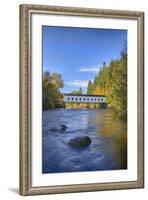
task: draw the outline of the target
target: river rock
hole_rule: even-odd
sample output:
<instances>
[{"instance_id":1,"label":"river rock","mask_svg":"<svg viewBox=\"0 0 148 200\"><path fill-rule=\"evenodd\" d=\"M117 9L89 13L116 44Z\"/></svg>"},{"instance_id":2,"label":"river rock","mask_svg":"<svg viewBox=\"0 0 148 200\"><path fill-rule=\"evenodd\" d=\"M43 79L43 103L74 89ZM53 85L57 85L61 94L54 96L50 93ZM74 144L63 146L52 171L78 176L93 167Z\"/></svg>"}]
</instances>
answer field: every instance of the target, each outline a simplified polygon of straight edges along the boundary
<instances>
[{"instance_id":1,"label":"river rock","mask_svg":"<svg viewBox=\"0 0 148 200\"><path fill-rule=\"evenodd\" d=\"M90 137L86 136L80 136L82 137L78 137L71 139L69 143L67 143L71 146L76 147L84 147L89 145L90 143L91 145L91 141Z\"/></svg>"},{"instance_id":2,"label":"river rock","mask_svg":"<svg viewBox=\"0 0 148 200\"><path fill-rule=\"evenodd\" d=\"M57 128L55 127L50 129L50 131L55 132L57 132L64 133L68 127L66 125L62 124ZM60 128L59 129L59 127L60 127Z\"/></svg>"},{"instance_id":3,"label":"river rock","mask_svg":"<svg viewBox=\"0 0 148 200\"><path fill-rule=\"evenodd\" d=\"M68 127L66 125L62 124L60 126L60 130L61 132L65 132Z\"/></svg>"}]
</instances>

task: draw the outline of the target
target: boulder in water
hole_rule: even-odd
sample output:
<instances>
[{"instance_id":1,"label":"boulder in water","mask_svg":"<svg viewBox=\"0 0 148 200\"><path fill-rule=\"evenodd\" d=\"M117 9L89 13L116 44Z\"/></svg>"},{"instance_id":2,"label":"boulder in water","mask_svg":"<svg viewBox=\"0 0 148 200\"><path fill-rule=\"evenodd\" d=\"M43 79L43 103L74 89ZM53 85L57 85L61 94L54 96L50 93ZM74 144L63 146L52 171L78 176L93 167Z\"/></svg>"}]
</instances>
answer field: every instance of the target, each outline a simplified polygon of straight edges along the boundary
<instances>
[{"instance_id":1,"label":"boulder in water","mask_svg":"<svg viewBox=\"0 0 148 200\"><path fill-rule=\"evenodd\" d=\"M86 136L80 136L82 137L78 137L71 139L69 143L68 144L73 147L84 147L89 145L90 143L91 145L91 141L90 137Z\"/></svg>"},{"instance_id":2,"label":"boulder in water","mask_svg":"<svg viewBox=\"0 0 148 200\"><path fill-rule=\"evenodd\" d=\"M60 128L56 128L56 127L50 129L50 131L54 132L58 132L62 133L65 132L68 127L66 125L62 124L61 123Z\"/></svg>"},{"instance_id":3,"label":"boulder in water","mask_svg":"<svg viewBox=\"0 0 148 200\"><path fill-rule=\"evenodd\" d=\"M60 126L60 130L59 128L60 132L65 132L68 127L66 125L62 124Z\"/></svg>"}]
</instances>

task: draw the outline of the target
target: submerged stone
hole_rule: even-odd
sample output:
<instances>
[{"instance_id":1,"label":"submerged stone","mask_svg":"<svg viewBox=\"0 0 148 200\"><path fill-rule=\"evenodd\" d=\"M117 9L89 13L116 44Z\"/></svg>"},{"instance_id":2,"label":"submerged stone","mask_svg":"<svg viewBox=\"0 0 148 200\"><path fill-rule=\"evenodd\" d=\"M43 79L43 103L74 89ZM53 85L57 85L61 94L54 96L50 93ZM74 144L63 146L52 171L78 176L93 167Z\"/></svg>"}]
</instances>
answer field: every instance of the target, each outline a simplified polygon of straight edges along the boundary
<instances>
[{"instance_id":1,"label":"submerged stone","mask_svg":"<svg viewBox=\"0 0 148 200\"><path fill-rule=\"evenodd\" d=\"M54 132L58 132L62 133L65 132L68 127L66 125L62 124L57 128L55 127L56 128L51 128L50 131Z\"/></svg>"},{"instance_id":2,"label":"submerged stone","mask_svg":"<svg viewBox=\"0 0 148 200\"><path fill-rule=\"evenodd\" d=\"M59 131L58 130L57 128L51 128L50 131L55 132Z\"/></svg>"},{"instance_id":3,"label":"submerged stone","mask_svg":"<svg viewBox=\"0 0 148 200\"><path fill-rule=\"evenodd\" d=\"M61 127L60 130L62 132L66 131L66 130L68 127L66 125L62 124L59 126Z\"/></svg>"},{"instance_id":4,"label":"submerged stone","mask_svg":"<svg viewBox=\"0 0 148 200\"><path fill-rule=\"evenodd\" d=\"M78 137L71 139L69 143L67 143L71 146L76 147L84 147L89 145L90 143L91 145L91 141L90 137L86 136L80 136L82 137Z\"/></svg>"}]
</instances>

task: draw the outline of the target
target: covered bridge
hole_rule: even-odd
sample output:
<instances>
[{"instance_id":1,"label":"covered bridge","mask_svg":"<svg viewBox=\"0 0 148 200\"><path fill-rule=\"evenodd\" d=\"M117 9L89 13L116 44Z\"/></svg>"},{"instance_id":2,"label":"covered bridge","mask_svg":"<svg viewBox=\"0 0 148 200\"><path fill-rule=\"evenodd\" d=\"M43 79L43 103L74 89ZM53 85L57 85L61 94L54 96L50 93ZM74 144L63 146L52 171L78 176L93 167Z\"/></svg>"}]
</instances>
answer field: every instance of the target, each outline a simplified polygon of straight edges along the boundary
<instances>
[{"instance_id":1,"label":"covered bridge","mask_svg":"<svg viewBox=\"0 0 148 200\"><path fill-rule=\"evenodd\" d=\"M104 95L95 95L79 94L63 94L63 98L66 106L67 107L74 105L75 105L76 109L78 105L78 107L95 108L99 107L103 108L106 108L106 96Z\"/></svg>"}]
</instances>

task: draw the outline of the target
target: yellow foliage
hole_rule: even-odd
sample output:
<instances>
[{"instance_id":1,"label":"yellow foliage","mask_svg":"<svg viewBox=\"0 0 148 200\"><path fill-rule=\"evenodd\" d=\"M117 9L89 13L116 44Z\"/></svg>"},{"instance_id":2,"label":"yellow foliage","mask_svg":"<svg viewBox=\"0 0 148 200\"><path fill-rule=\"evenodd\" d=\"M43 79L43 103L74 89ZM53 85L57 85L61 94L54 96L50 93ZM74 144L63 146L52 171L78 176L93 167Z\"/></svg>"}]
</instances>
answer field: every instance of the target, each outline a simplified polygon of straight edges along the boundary
<instances>
[{"instance_id":1,"label":"yellow foliage","mask_svg":"<svg viewBox=\"0 0 148 200\"><path fill-rule=\"evenodd\" d=\"M106 92L105 89L98 86L96 86L94 90L94 94L97 95L105 95Z\"/></svg>"}]
</instances>

